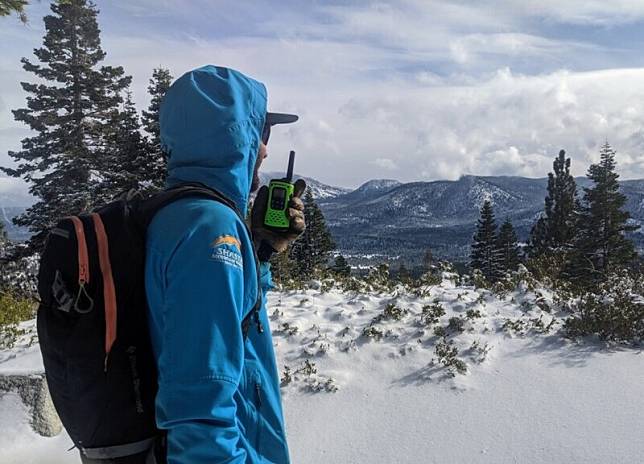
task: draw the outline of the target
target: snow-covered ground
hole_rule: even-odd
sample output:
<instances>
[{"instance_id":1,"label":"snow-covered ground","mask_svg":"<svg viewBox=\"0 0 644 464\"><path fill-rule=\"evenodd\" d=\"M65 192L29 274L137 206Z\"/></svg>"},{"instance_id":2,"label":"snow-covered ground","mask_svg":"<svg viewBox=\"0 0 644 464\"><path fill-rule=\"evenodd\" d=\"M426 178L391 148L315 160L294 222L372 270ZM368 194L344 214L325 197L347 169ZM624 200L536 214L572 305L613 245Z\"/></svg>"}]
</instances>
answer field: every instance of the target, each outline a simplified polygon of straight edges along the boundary
<instances>
[{"instance_id":1,"label":"snow-covered ground","mask_svg":"<svg viewBox=\"0 0 644 464\"><path fill-rule=\"evenodd\" d=\"M644 353L639 349L607 347L591 340L579 343L564 340L556 333L562 322L547 291L535 292L523 287L502 298L472 287L459 287L447 279L419 294L401 290L363 294L345 293L337 289L275 292L269 296L269 308L280 366L288 366L283 396L293 463L300 464L339 463L644 463ZM79 461L67 435L44 439L29 430L26 411L13 394L0 398L0 463L75 463ZM0 372L38 369L37 347L20 346L0 355Z\"/></svg>"}]
</instances>

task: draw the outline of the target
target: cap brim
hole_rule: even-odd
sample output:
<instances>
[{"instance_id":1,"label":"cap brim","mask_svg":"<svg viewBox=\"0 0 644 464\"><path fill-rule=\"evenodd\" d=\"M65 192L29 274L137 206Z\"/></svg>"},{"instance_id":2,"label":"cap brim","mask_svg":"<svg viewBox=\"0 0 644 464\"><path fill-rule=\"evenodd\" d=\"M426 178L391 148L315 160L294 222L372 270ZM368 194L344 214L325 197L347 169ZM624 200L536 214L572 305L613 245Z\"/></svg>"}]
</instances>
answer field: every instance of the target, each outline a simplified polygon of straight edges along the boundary
<instances>
[{"instance_id":1,"label":"cap brim","mask_svg":"<svg viewBox=\"0 0 644 464\"><path fill-rule=\"evenodd\" d=\"M268 112L266 115L266 123L272 126L279 124L287 124L295 122L300 118L298 116L293 114L277 113Z\"/></svg>"}]
</instances>

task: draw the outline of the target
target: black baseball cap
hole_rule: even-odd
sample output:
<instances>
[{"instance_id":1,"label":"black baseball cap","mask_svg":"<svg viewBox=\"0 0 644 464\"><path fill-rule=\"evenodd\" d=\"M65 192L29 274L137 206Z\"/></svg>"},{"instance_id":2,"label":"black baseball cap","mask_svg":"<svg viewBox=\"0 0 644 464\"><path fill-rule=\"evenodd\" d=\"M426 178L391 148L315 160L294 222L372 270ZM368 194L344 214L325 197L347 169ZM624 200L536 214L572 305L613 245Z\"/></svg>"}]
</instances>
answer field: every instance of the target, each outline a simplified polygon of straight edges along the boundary
<instances>
[{"instance_id":1,"label":"black baseball cap","mask_svg":"<svg viewBox=\"0 0 644 464\"><path fill-rule=\"evenodd\" d=\"M266 116L265 123L262 133L262 142L266 145L270 136L271 126L279 124L289 124L297 121L299 118L298 116L293 114L279 113L267 112Z\"/></svg>"}]
</instances>

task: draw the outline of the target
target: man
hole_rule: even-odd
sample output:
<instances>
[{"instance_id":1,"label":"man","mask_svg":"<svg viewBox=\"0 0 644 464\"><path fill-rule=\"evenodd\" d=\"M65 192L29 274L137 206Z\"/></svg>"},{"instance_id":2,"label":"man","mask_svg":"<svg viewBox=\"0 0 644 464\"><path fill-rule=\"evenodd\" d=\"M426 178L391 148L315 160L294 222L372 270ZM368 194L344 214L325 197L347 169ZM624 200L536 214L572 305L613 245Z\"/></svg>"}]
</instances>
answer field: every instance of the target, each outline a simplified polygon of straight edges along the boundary
<instances>
[{"instance_id":1,"label":"man","mask_svg":"<svg viewBox=\"0 0 644 464\"><path fill-rule=\"evenodd\" d=\"M225 204L204 198L187 198L176 201L157 213L148 230L146 268L146 289L149 305L149 321L152 343L159 371L159 388L156 401L156 415L158 427L167 431L167 458L169 463L195 464L202 463L289 463L280 398L279 377L265 306L265 293L272 283L268 260L273 251L281 251L304 230L303 204L299 198L305 189L304 181L296 182L295 197L290 205L291 228L285 235L263 229L267 192L264 186L258 193L251 215L251 234L244 222L250 193L259 186L258 170L264 158L271 124L293 122L297 116L266 113L267 97L264 85L234 70L206 65L185 74L172 85L165 96L160 115L161 140L168 155L168 186L196 181L218 191L234 203L237 212ZM241 323L255 305L259 296L262 300L260 312L253 318L245 339ZM259 257L259 270L254 255L256 250Z\"/></svg>"}]
</instances>

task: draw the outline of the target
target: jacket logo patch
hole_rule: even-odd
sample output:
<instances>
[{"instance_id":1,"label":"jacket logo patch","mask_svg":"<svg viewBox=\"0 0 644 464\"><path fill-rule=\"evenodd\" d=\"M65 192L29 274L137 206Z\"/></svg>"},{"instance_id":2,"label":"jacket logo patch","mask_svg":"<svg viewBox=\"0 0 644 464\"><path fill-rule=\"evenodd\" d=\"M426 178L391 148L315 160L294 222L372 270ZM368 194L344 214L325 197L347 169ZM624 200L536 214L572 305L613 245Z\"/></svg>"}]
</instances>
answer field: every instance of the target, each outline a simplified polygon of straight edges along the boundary
<instances>
[{"instance_id":1,"label":"jacket logo patch","mask_svg":"<svg viewBox=\"0 0 644 464\"><path fill-rule=\"evenodd\" d=\"M225 235L220 237L219 237L212 242L210 246L212 249L210 259L236 268L243 269L243 261L241 253L241 243L237 238L229 235Z\"/></svg>"},{"instance_id":2,"label":"jacket logo patch","mask_svg":"<svg viewBox=\"0 0 644 464\"><path fill-rule=\"evenodd\" d=\"M241 244L239 240L235 237L230 235L224 235L220 237L219 237L212 242L211 247L216 247L219 245L225 244L230 245L237 248L240 252L241 250Z\"/></svg>"}]
</instances>

